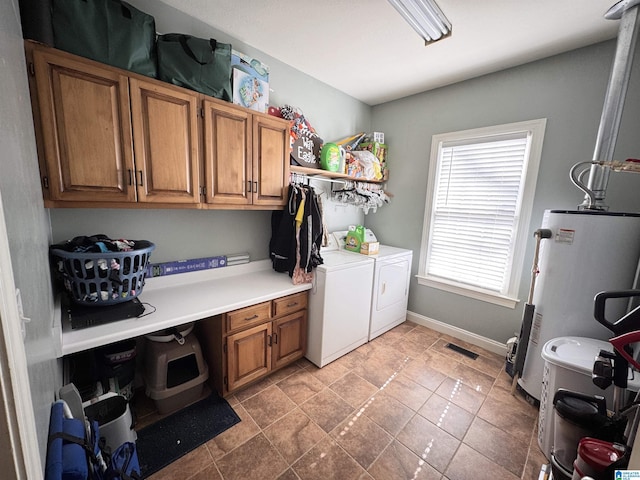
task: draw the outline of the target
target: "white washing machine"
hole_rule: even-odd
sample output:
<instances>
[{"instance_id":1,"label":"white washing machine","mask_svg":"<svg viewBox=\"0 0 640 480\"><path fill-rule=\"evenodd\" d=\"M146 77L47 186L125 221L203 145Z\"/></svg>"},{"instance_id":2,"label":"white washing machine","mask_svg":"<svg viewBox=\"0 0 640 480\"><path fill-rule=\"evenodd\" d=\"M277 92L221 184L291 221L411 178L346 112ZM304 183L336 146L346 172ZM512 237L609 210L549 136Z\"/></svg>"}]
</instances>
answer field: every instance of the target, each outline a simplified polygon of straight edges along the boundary
<instances>
[{"instance_id":1,"label":"white washing machine","mask_svg":"<svg viewBox=\"0 0 640 480\"><path fill-rule=\"evenodd\" d=\"M402 323L406 320L412 261L412 250L384 245L380 245L379 254L366 256L375 260L374 275L372 289L370 321L368 340L373 339L394 327ZM344 249L347 231L338 231L333 233L341 249ZM378 241L370 229L365 230L365 241L369 242ZM359 253L343 250L349 254L363 256Z\"/></svg>"},{"instance_id":2,"label":"white washing machine","mask_svg":"<svg viewBox=\"0 0 640 480\"><path fill-rule=\"evenodd\" d=\"M322 248L321 253L324 263L316 268L312 287L309 297L309 316L306 358L319 367L322 367L366 343L369 337L369 332L371 301L371 292L374 275L374 260L362 255L356 256L346 251L340 251L333 237L328 246Z\"/></svg>"}]
</instances>

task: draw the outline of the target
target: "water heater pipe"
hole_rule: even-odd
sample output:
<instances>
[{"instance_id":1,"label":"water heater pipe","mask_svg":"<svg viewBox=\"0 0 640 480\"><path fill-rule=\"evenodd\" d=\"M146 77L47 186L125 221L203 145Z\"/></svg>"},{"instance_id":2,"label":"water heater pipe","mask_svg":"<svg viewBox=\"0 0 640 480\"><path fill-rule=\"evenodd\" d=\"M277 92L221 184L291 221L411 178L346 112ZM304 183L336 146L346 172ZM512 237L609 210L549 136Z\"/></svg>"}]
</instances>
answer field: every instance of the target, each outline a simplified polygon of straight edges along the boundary
<instances>
[{"instance_id":1,"label":"water heater pipe","mask_svg":"<svg viewBox=\"0 0 640 480\"><path fill-rule=\"evenodd\" d=\"M640 159L628 159L624 161L594 161L580 162L574 165L570 170L570 178L573 184L586 194L585 203L588 199L588 205L595 205L596 201L595 193L584 184L583 179L586 173L588 173L593 166L598 166L607 168L608 172L612 171L621 172L640 173ZM588 208L595 209L595 207L586 207Z\"/></svg>"},{"instance_id":2,"label":"water heater pipe","mask_svg":"<svg viewBox=\"0 0 640 480\"><path fill-rule=\"evenodd\" d=\"M615 4L604 16L608 19L621 19L620 23L616 50L603 107L593 157L594 162L608 161L612 160L623 110L624 103L629 81L635 48L640 27L640 0L624 0ZM584 201L577 209L607 210L608 208L604 202L609 176L610 167L597 164L593 164L590 169Z\"/></svg>"}]
</instances>

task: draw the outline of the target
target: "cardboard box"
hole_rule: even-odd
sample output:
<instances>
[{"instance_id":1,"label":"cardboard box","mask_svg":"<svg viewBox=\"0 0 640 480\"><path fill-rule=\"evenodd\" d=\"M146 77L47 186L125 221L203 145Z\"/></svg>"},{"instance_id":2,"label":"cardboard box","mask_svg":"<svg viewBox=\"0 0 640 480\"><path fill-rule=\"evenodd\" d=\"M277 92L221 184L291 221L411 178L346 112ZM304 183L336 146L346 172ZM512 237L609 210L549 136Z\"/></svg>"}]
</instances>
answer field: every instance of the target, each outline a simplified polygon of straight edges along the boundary
<instances>
[{"instance_id":1,"label":"cardboard box","mask_svg":"<svg viewBox=\"0 0 640 480\"><path fill-rule=\"evenodd\" d=\"M369 255L374 255L379 253L379 249L380 243L378 242L363 242L361 245L360 253L362 254Z\"/></svg>"},{"instance_id":2,"label":"cardboard box","mask_svg":"<svg viewBox=\"0 0 640 480\"><path fill-rule=\"evenodd\" d=\"M267 83L269 82L269 67L258 60L232 49L231 63L231 67L242 71Z\"/></svg>"},{"instance_id":3,"label":"cardboard box","mask_svg":"<svg viewBox=\"0 0 640 480\"><path fill-rule=\"evenodd\" d=\"M184 273L208 269L223 267L227 265L227 260L226 256L216 256L214 257L209 257L153 264L147 265L146 275L148 278L162 276Z\"/></svg>"},{"instance_id":4,"label":"cardboard box","mask_svg":"<svg viewBox=\"0 0 640 480\"><path fill-rule=\"evenodd\" d=\"M233 71L233 103L265 114L268 108L269 96L269 89L268 84L257 78L239 70L234 68Z\"/></svg>"},{"instance_id":5,"label":"cardboard box","mask_svg":"<svg viewBox=\"0 0 640 480\"><path fill-rule=\"evenodd\" d=\"M264 113L268 111L269 97L269 67L258 60L236 51L232 50L231 60L233 89L233 103Z\"/></svg>"}]
</instances>

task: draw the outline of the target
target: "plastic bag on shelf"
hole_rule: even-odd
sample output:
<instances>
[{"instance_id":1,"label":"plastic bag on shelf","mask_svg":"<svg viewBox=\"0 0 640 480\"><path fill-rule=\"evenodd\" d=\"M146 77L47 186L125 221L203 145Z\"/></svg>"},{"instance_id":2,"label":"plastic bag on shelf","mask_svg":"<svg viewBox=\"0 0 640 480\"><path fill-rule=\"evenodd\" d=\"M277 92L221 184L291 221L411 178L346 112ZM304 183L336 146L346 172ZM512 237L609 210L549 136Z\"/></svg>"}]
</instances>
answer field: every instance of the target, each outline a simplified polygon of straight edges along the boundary
<instances>
[{"instance_id":1,"label":"plastic bag on shelf","mask_svg":"<svg viewBox=\"0 0 640 480\"><path fill-rule=\"evenodd\" d=\"M381 180L383 177L380 162L376 156L371 151L351 151L350 155L356 159L362 168L362 178L370 180Z\"/></svg>"}]
</instances>

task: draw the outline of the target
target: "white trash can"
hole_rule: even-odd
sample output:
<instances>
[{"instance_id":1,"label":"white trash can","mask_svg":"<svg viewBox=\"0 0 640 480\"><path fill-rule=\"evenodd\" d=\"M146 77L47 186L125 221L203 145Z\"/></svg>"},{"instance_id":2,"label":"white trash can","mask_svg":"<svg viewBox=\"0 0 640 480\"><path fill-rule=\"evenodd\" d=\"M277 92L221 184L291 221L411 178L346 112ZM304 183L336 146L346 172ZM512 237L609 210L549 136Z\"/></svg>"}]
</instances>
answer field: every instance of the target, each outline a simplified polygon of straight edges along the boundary
<instances>
[{"instance_id":1,"label":"white trash can","mask_svg":"<svg viewBox=\"0 0 640 480\"><path fill-rule=\"evenodd\" d=\"M105 438L105 442L112 452L125 442L135 442L137 438L128 401L124 396L111 392L98 397L96 401L92 402L90 401L83 404L85 414L89 419L97 421L99 426L99 436Z\"/></svg>"},{"instance_id":2,"label":"white trash can","mask_svg":"<svg viewBox=\"0 0 640 480\"><path fill-rule=\"evenodd\" d=\"M612 345L604 341L582 337L559 337L547 341L543 347L541 355L545 362L544 368L538 422L538 443L545 456L550 460L554 438L554 411L553 398L555 393L559 388L563 388L588 395L600 395L606 397L608 409L612 404L613 385L604 390L593 384L591 377L594 361L600 350L613 351Z\"/></svg>"}]
</instances>

